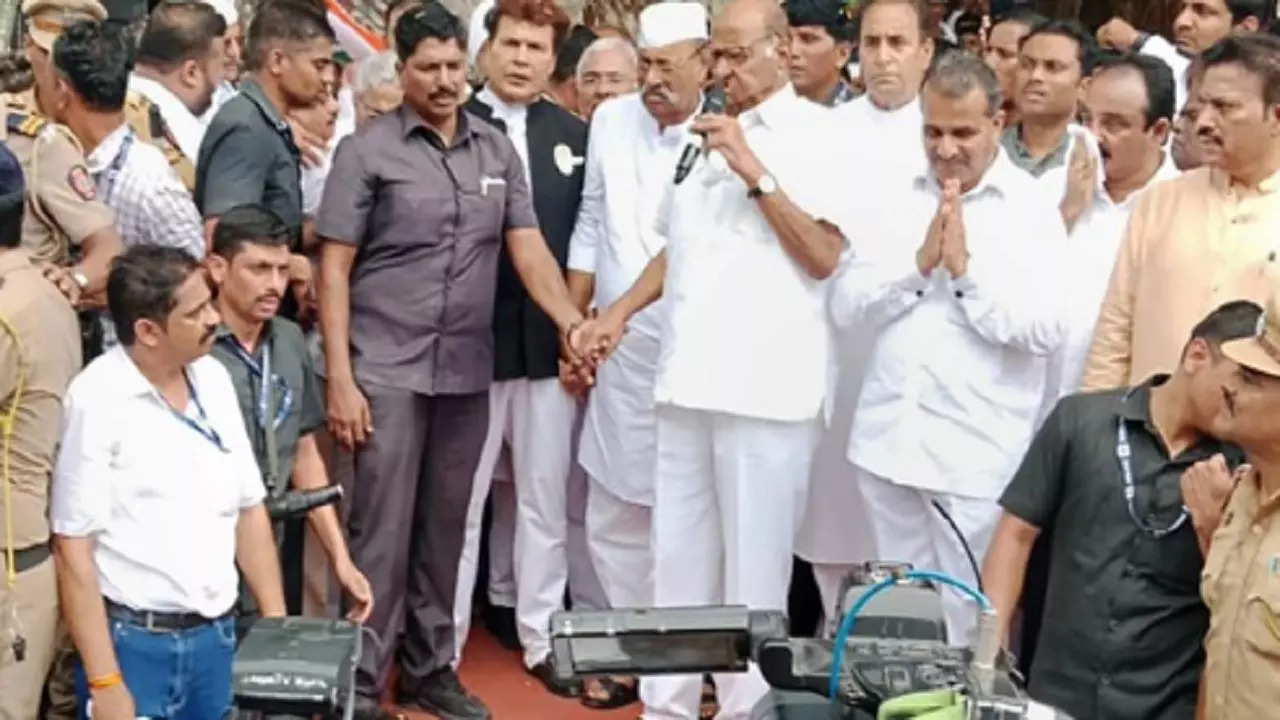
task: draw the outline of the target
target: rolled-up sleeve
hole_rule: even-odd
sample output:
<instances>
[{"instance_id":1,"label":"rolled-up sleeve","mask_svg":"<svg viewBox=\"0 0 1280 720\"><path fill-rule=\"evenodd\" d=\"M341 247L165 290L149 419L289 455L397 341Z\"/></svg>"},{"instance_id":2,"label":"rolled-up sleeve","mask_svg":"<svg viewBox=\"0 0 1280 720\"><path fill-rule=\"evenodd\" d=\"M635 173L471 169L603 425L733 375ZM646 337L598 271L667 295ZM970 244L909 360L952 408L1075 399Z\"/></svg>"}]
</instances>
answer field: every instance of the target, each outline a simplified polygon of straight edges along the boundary
<instances>
[{"instance_id":1,"label":"rolled-up sleeve","mask_svg":"<svg viewBox=\"0 0 1280 720\"><path fill-rule=\"evenodd\" d=\"M363 147L363 136L348 136L340 142L335 152L316 221L316 233L328 241L346 244L357 245L362 243L367 233L369 218L375 199L375 177L365 162Z\"/></svg>"},{"instance_id":2,"label":"rolled-up sleeve","mask_svg":"<svg viewBox=\"0 0 1280 720\"><path fill-rule=\"evenodd\" d=\"M68 537L93 537L104 531L111 514L113 493L111 411L104 407L93 407L92 397L83 397L73 386L64 403L62 434L52 482L50 515L51 527L55 534Z\"/></svg>"},{"instance_id":3,"label":"rolled-up sleeve","mask_svg":"<svg viewBox=\"0 0 1280 720\"><path fill-rule=\"evenodd\" d=\"M201 182L196 196L197 207L205 218L217 217L236 206L261 202L274 159L276 155L260 132L246 126L232 126L216 137L206 136L205 143L210 145L209 149L202 148Z\"/></svg>"}]
</instances>

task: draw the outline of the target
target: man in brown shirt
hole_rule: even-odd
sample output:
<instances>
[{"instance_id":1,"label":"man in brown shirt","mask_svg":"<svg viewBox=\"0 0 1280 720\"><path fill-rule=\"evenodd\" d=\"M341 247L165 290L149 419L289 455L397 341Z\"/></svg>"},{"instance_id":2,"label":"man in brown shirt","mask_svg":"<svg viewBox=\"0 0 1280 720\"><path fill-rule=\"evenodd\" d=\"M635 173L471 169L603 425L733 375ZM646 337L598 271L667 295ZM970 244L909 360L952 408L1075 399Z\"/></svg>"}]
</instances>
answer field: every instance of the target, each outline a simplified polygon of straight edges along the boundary
<instances>
[{"instance_id":1,"label":"man in brown shirt","mask_svg":"<svg viewBox=\"0 0 1280 720\"><path fill-rule=\"evenodd\" d=\"M367 624L385 643L374 644L361 660L359 687L367 714L389 676L394 641L400 634L399 700L449 719L488 719L489 711L462 688L451 666L454 655L453 601L473 479L488 427L488 390L494 373L492 324L499 253L505 250L532 298L552 320L562 336L576 332L582 317L540 232L520 157L502 132L458 108L466 71L465 27L437 2L410 9L396 25L396 45L403 67L405 102L399 109L371 120L338 146L316 225L323 244L319 296L328 377L327 406L330 430L339 444L354 452L356 490L350 510L350 547L357 564L376 591L374 611Z\"/></svg>"},{"instance_id":2,"label":"man in brown shirt","mask_svg":"<svg viewBox=\"0 0 1280 720\"><path fill-rule=\"evenodd\" d=\"M1183 480L1184 487L1197 486L1204 492L1231 493L1221 520L1209 541L1201 585L1202 596L1210 611L1210 627L1204 643L1207 657L1201 688L1200 704L1202 720L1247 720L1275 717L1280 702L1280 583L1280 319L1280 299L1273 295L1256 337L1223 344L1221 353L1241 366L1222 386L1224 401L1214 425L1214 433L1241 446L1248 462L1232 478L1223 463L1201 464Z\"/></svg>"},{"instance_id":3,"label":"man in brown shirt","mask_svg":"<svg viewBox=\"0 0 1280 720\"><path fill-rule=\"evenodd\" d=\"M1085 391L1138 384L1155 373L1168 371L1177 361L1185 335L1209 310L1234 299L1263 302L1277 289L1268 272L1280 252L1280 138L1276 134L1274 89L1280 81L1280 38L1262 35L1231 36L1204 52L1195 85L1195 132L1213 163L1152 187L1136 201L1094 333L1083 379Z\"/></svg>"},{"instance_id":4,"label":"man in brown shirt","mask_svg":"<svg viewBox=\"0 0 1280 720\"><path fill-rule=\"evenodd\" d=\"M6 614L0 616L0 719L29 720L38 717L43 683L53 661L59 612L54 566L49 552L48 492L55 448L59 437L62 400L69 383L82 364L76 314L54 286L44 279L26 250L21 248L24 196L22 167L14 153L0 146L0 319L0 434L0 455L6 469L0 501L0 568L6 578L0 589L0 608L15 608L17 624Z\"/></svg>"}]
</instances>

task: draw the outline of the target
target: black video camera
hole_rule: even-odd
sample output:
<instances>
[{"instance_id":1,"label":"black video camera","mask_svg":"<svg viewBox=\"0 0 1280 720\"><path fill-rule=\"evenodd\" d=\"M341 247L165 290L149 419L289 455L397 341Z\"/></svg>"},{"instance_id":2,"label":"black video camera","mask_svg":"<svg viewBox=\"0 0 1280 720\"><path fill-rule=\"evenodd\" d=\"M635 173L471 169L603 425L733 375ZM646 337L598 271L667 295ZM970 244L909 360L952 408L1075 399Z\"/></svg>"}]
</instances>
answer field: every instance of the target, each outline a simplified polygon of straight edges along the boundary
<instances>
[{"instance_id":1,"label":"black video camera","mask_svg":"<svg viewBox=\"0 0 1280 720\"><path fill-rule=\"evenodd\" d=\"M331 720L352 718L355 708L355 674L361 651L361 628L353 623L315 618L262 618L254 624L238 647L233 668L233 693L238 710Z\"/></svg>"},{"instance_id":2,"label":"black video camera","mask_svg":"<svg viewBox=\"0 0 1280 720\"><path fill-rule=\"evenodd\" d=\"M569 676L741 673L754 662L774 692L757 706L751 720L869 720L883 709L896 713L904 703L909 709L895 718L958 718L962 720L1009 720L1039 718L1070 720L1066 716L1031 701L1020 689L1007 660L980 640L978 650L948 646L938 586L906 577L909 566L867 563L846 579L843 607L845 613L866 594L876 595L862 605L858 628L845 639L835 697L830 694L831 670L835 660L834 627L822 638L791 638L784 613L735 607L675 608L558 613L552 617L552 647L556 669ZM909 699L949 693L947 714L911 713ZM980 624L990 638L994 615L988 611ZM887 591L871 590L881 583L891 584Z\"/></svg>"}]
</instances>

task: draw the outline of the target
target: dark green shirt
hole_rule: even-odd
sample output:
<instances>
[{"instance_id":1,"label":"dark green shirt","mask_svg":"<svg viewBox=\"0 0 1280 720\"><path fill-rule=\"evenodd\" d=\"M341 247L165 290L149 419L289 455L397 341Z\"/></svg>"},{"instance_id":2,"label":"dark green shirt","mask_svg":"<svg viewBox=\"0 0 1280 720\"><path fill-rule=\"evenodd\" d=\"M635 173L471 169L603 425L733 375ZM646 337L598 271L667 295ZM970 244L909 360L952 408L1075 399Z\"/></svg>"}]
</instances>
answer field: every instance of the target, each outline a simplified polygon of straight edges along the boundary
<instances>
[{"instance_id":1,"label":"dark green shirt","mask_svg":"<svg viewBox=\"0 0 1280 720\"><path fill-rule=\"evenodd\" d=\"M1041 158L1035 158L1021 139L1020 125L1016 124L1007 128L1001 135L1000 142L1012 162L1038 179L1050 170L1065 165L1068 160L1068 152L1071 146L1071 132L1064 132L1059 144L1049 153Z\"/></svg>"},{"instance_id":2,"label":"dark green shirt","mask_svg":"<svg viewBox=\"0 0 1280 720\"><path fill-rule=\"evenodd\" d=\"M1193 718L1204 657L1202 642L1208 627L1208 613L1199 596L1199 579L1203 561L1190 519L1165 537L1157 538L1138 528L1128 509L1117 451L1118 421L1128 428L1135 493L1134 514L1152 528L1168 528L1182 513L1181 474L1193 464L1222 451L1233 466L1242 460L1237 448L1207 439L1171 459L1148 413L1151 389L1168 378L1160 375L1134 389L1075 395L1062 399L1035 437L1021 465L1000 501L1006 511L1034 526L1053 529L1049 586L1041 633L1029 680L1030 695L1078 718L1094 720L1172 720Z\"/></svg>"},{"instance_id":3,"label":"dark green shirt","mask_svg":"<svg viewBox=\"0 0 1280 720\"><path fill-rule=\"evenodd\" d=\"M259 414L262 386L261 370L263 358L263 348L269 344L272 403L276 410L275 436L281 490L289 485L298 443L302 437L322 427L325 421L323 403L314 366L301 329L293 322L277 317L267 322L255 351L246 359L237 340L225 327L220 327L211 354L222 362L231 376L247 431L259 465L264 475L267 471L266 438Z\"/></svg>"}]
</instances>

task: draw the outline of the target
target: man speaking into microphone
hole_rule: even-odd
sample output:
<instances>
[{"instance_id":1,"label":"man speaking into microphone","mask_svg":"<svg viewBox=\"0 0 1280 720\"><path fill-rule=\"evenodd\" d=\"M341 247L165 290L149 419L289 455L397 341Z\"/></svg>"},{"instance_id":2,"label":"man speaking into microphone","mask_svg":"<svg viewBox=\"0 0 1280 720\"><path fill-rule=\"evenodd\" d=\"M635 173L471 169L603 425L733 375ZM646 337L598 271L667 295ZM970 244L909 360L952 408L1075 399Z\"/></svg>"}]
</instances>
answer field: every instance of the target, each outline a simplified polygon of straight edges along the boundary
<instances>
[{"instance_id":1,"label":"man speaking into microphone","mask_svg":"<svg viewBox=\"0 0 1280 720\"><path fill-rule=\"evenodd\" d=\"M851 225L842 214L847 169L857 165L831 156L843 140L823 108L797 96L788 81L788 25L781 7L773 0L730 0L714 21L707 51L713 80L725 88L726 112L698 116L690 129L704 136L708 157L697 161L684 182L669 185L658 213L658 230L668 241L633 286L576 337L579 352L612 350L630 317L658 298L662 340L654 394L657 418L656 464L653 513L654 604L660 607L741 604L756 609L785 609L796 527L802 511L827 383L830 348L825 306L826 281L837 268ZM701 687L697 676L644 678L641 692L646 718L697 718ZM721 718L745 718L768 687L755 668L749 674L717 677Z\"/></svg>"}]
</instances>

